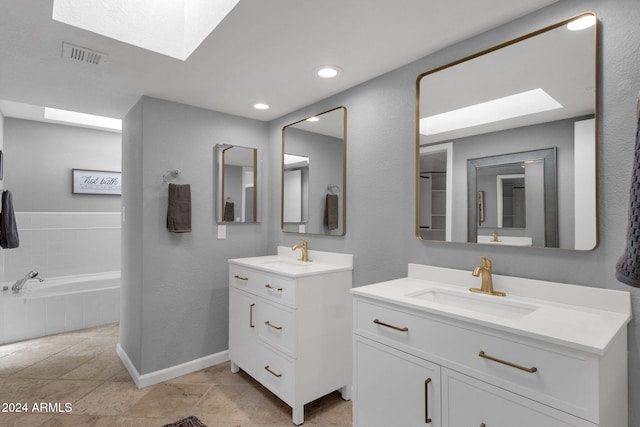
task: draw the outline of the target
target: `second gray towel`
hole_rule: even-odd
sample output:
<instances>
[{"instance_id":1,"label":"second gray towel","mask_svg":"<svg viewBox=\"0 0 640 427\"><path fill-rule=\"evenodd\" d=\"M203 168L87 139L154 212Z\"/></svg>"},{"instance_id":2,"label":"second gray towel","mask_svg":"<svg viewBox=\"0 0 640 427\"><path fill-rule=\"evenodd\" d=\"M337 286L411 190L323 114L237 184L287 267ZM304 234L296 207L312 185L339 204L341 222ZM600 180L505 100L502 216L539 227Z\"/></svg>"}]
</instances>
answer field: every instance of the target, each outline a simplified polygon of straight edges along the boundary
<instances>
[{"instance_id":1,"label":"second gray towel","mask_svg":"<svg viewBox=\"0 0 640 427\"><path fill-rule=\"evenodd\" d=\"M325 202L324 224L329 230L333 230L338 228L339 218L339 200L337 195L331 194L327 194Z\"/></svg>"},{"instance_id":2,"label":"second gray towel","mask_svg":"<svg viewBox=\"0 0 640 427\"><path fill-rule=\"evenodd\" d=\"M190 185L188 184L181 185L175 184L169 184L168 196L167 227L170 232L179 233L191 232L191 200Z\"/></svg>"}]
</instances>

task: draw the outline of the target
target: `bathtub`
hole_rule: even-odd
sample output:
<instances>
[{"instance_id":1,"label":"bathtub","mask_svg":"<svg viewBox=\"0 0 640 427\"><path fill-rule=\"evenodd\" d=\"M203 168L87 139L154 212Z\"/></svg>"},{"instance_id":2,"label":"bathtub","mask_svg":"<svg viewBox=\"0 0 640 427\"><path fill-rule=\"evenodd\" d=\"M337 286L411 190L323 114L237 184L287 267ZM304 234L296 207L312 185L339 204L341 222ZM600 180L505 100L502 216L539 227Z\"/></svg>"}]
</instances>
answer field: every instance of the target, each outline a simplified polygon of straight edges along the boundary
<instances>
[{"instance_id":1,"label":"bathtub","mask_svg":"<svg viewBox=\"0 0 640 427\"><path fill-rule=\"evenodd\" d=\"M14 282L2 283L10 289L0 293L0 344L112 323L119 321L120 277L120 272L109 272L97 274L46 278L44 282L40 282L36 279L29 280L17 295L10 290Z\"/></svg>"}]
</instances>

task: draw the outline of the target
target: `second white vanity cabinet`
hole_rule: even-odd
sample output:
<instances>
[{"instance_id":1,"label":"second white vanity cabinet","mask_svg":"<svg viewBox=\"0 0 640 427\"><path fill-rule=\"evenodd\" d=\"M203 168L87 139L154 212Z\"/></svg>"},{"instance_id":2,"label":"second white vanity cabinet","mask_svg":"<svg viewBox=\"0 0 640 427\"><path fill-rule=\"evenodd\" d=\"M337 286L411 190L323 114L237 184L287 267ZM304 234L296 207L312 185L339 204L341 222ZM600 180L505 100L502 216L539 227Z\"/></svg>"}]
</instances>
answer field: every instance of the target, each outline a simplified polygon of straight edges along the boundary
<instances>
[{"instance_id":1,"label":"second white vanity cabinet","mask_svg":"<svg viewBox=\"0 0 640 427\"><path fill-rule=\"evenodd\" d=\"M410 265L408 278L353 289L354 299L354 427L401 426L468 427L590 426L627 427L627 341L626 326L630 318L629 293L493 275L496 289L507 292L507 298L470 293L467 288L475 284L470 272L426 266Z\"/></svg>"},{"instance_id":2,"label":"second white vanity cabinet","mask_svg":"<svg viewBox=\"0 0 640 427\"><path fill-rule=\"evenodd\" d=\"M352 255L309 251L312 262L304 263L296 260L290 247L278 247L278 256L246 258L229 260L229 356L233 373L241 368L290 406L294 424L302 424L304 420L304 405L335 390L341 390L344 399L350 399L352 374L351 329L352 309L350 291L352 284Z\"/></svg>"}]
</instances>

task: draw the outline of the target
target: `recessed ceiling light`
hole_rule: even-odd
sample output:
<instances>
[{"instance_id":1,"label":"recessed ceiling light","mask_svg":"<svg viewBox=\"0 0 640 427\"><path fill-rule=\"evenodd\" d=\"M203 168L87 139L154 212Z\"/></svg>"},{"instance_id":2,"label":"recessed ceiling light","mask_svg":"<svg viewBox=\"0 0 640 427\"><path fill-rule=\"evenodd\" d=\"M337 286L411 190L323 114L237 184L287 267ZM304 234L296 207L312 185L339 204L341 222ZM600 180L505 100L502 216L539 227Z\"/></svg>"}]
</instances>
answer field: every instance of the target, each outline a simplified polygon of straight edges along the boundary
<instances>
[{"instance_id":1,"label":"recessed ceiling light","mask_svg":"<svg viewBox=\"0 0 640 427\"><path fill-rule=\"evenodd\" d=\"M311 122L316 122L320 120L318 117L312 116L314 117L310 117L306 119L306 121Z\"/></svg>"},{"instance_id":2,"label":"recessed ceiling light","mask_svg":"<svg viewBox=\"0 0 640 427\"><path fill-rule=\"evenodd\" d=\"M324 66L316 67L314 70L317 75L322 78L332 78L336 77L342 73L342 69L339 67L332 65L326 65Z\"/></svg>"},{"instance_id":3,"label":"recessed ceiling light","mask_svg":"<svg viewBox=\"0 0 640 427\"><path fill-rule=\"evenodd\" d=\"M75 124L121 131L122 129L122 121L118 119L65 110L62 110L53 108L45 107L44 112L44 118L51 120L71 123Z\"/></svg>"},{"instance_id":4,"label":"recessed ceiling light","mask_svg":"<svg viewBox=\"0 0 640 427\"><path fill-rule=\"evenodd\" d=\"M427 117L420 119L420 134L430 135L477 126L555 109L564 107L542 89L538 88L528 91L500 98Z\"/></svg>"},{"instance_id":5,"label":"recessed ceiling light","mask_svg":"<svg viewBox=\"0 0 640 427\"><path fill-rule=\"evenodd\" d=\"M572 21L567 24L567 28L570 30L575 31L586 29L596 24L596 17L593 15L586 15Z\"/></svg>"},{"instance_id":6,"label":"recessed ceiling light","mask_svg":"<svg viewBox=\"0 0 640 427\"><path fill-rule=\"evenodd\" d=\"M260 110L266 110L270 108L270 107L268 104L259 102L254 104L253 103L253 108Z\"/></svg>"}]
</instances>

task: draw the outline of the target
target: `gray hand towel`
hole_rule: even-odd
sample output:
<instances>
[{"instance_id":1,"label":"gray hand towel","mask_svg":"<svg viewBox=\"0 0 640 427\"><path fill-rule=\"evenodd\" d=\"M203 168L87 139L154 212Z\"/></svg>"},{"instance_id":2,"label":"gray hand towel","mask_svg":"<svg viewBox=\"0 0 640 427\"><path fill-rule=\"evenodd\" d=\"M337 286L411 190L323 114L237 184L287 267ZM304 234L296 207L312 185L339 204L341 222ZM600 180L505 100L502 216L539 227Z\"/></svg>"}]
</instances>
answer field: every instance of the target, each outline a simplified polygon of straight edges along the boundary
<instances>
[{"instance_id":1,"label":"gray hand towel","mask_svg":"<svg viewBox=\"0 0 640 427\"><path fill-rule=\"evenodd\" d=\"M324 225L330 230L338 229L339 217L339 211L338 213L339 201L338 196L333 194L327 194L325 202L324 221Z\"/></svg>"},{"instance_id":2,"label":"gray hand towel","mask_svg":"<svg viewBox=\"0 0 640 427\"><path fill-rule=\"evenodd\" d=\"M235 217L235 206L234 202L225 202L224 209L224 213L223 220L226 222L233 222Z\"/></svg>"},{"instance_id":3,"label":"gray hand towel","mask_svg":"<svg viewBox=\"0 0 640 427\"><path fill-rule=\"evenodd\" d=\"M625 251L618 261L616 267L616 277L619 281L631 286L640 287L640 118L639 116L637 127L635 145L634 163L632 174L630 194L630 202L627 235L627 243ZM638 112L640 116L640 103Z\"/></svg>"},{"instance_id":4,"label":"gray hand towel","mask_svg":"<svg viewBox=\"0 0 640 427\"><path fill-rule=\"evenodd\" d=\"M2 194L0 218L0 247L7 249L10 249L19 247L19 238L17 224L15 218L12 194L9 190L4 190Z\"/></svg>"},{"instance_id":5,"label":"gray hand towel","mask_svg":"<svg viewBox=\"0 0 640 427\"><path fill-rule=\"evenodd\" d=\"M188 184L181 185L175 184L169 184L168 197L167 227L170 232L179 233L191 232L191 198L190 185Z\"/></svg>"}]
</instances>

